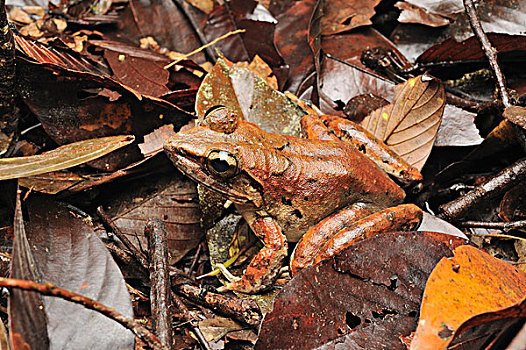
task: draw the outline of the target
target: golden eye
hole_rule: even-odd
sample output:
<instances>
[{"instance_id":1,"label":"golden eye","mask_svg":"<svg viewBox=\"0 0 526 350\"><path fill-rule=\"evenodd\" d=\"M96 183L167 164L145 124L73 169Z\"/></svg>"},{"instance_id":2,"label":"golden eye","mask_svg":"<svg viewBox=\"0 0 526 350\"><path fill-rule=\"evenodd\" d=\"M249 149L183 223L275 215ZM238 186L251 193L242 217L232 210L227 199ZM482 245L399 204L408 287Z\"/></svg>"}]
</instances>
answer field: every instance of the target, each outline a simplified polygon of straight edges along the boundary
<instances>
[{"instance_id":1,"label":"golden eye","mask_svg":"<svg viewBox=\"0 0 526 350\"><path fill-rule=\"evenodd\" d=\"M239 172L240 164L239 160L236 156L225 151L217 150L212 150L208 152L206 159L206 166L209 172L214 175L222 178L226 179L230 178L234 176Z\"/></svg>"}]
</instances>

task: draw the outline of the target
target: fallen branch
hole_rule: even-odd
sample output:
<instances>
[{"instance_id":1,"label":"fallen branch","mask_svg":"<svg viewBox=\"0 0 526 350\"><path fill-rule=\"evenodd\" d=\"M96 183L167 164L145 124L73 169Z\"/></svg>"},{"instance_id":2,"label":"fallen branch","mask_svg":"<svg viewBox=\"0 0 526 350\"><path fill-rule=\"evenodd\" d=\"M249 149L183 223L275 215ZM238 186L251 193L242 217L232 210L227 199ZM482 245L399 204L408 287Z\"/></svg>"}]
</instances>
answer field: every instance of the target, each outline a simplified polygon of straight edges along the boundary
<instances>
[{"instance_id":1,"label":"fallen branch","mask_svg":"<svg viewBox=\"0 0 526 350\"><path fill-rule=\"evenodd\" d=\"M483 201L503 193L522 181L526 178L526 159L522 159L514 163L490 178L473 190L458 198L439 207L440 212L439 217L449 221L455 221L463 215L469 210Z\"/></svg>"},{"instance_id":2,"label":"fallen branch","mask_svg":"<svg viewBox=\"0 0 526 350\"><path fill-rule=\"evenodd\" d=\"M169 348L164 344L152 333L134 320L127 317L121 314L114 309L85 296L56 286L50 283L43 284L32 281L26 280L0 277L0 287L11 288L37 292L43 295L57 297L78 304L82 305L87 308L96 311L117 322L133 332L138 337L155 350L169 350Z\"/></svg>"},{"instance_id":3,"label":"fallen branch","mask_svg":"<svg viewBox=\"0 0 526 350\"><path fill-rule=\"evenodd\" d=\"M158 219L149 219L145 227L145 235L148 240L149 249L150 271L150 305L152 318L152 326L157 336L166 344L172 347L172 316L170 308L171 304L170 291L171 286L170 281L168 265L168 254L166 234L163 222Z\"/></svg>"},{"instance_id":4,"label":"fallen branch","mask_svg":"<svg viewBox=\"0 0 526 350\"><path fill-rule=\"evenodd\" d=\"M526 220L517 220L519 221L503 222L495 222L473 221L466 221L460 222L455 225L459 227L472 228L485 228L500 229L506 232L515 229L522 229L526 228Z\"/></svg>"}]
</instances>

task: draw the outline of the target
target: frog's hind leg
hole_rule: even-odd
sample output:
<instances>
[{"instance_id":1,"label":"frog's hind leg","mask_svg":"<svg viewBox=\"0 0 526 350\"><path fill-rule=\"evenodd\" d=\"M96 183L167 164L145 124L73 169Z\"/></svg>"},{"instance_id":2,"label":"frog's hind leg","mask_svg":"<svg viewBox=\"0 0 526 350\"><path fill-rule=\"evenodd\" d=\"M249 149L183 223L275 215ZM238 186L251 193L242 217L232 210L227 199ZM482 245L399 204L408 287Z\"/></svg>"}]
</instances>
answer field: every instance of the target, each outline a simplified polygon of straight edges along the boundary
<instances>
[{"instance_id":1,"label":"frog's hind leg","mask_svg":"<svg viewBox=\"0 0 526 350\"><path fill-rule=\"evenodd\" d=\"M308 266L317 265L323 260L334 256L347 247L367 238L380 234L395 231L409 231L417 228L422 219L422 210L415 205L406 204L382 210L373 214L370 206L358 203L331 216L309 230L298 244L291 260L291 269L294 275L299 270ZM354 215L355 219L351 220Z\"/></svg>"},{"instance_id":2,"label":"frog's hind leg","mask_svg":"<svg viewBox=\"0 0 526 350\"><path fill-rule=\"evenodd\" d=\"M297 245L292 256L290 265L292 274L296 274L299 270L311 265L314 258L325 244L337 233L350 226L358 220L367 216L379 210L376 206L364 203L356 203L326 218L308 230L303 236Z\"/></svg>"},{"instance_id":3,"label":"frog's hind leg","mask_svg":"<svg viewBox=\"0 0 526 350\"><path fill-rule=\"evenodd\" d=\"M272 287L273 283L277 278L283 265L283 262L287 255L287 243L286 238L278 224L270 217L266 216L260 217L256 216L248 219L249 224L254 232L263 242L264 246L252 260L241 278L231 282L220 289L223 290L234 290L245 293L253 294Z\"/></svg>"}]
</instances>

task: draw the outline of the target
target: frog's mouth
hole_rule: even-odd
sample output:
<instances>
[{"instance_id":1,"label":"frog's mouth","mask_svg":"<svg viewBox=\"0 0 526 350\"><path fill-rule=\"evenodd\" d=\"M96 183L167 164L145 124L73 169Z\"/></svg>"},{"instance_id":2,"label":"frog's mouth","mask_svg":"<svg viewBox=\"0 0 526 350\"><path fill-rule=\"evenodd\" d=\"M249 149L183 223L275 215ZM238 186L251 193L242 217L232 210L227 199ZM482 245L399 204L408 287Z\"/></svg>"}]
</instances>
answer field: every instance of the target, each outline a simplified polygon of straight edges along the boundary
<instances>
[{"instance_id":1,"label":"frog's mouth","mask_svg":"<svg viewBox=\"0 0 526 350\"><path fill-rule=\"evenodd\" d=\"M243 204L251 201L244 193L234 190L232 187L206 172L200 159L189 155L180 150L176 149L168 152L169 157L178 169L194 181L212 190L220 193L228 197L233 202Z\"/></svg>"}]
</instances>

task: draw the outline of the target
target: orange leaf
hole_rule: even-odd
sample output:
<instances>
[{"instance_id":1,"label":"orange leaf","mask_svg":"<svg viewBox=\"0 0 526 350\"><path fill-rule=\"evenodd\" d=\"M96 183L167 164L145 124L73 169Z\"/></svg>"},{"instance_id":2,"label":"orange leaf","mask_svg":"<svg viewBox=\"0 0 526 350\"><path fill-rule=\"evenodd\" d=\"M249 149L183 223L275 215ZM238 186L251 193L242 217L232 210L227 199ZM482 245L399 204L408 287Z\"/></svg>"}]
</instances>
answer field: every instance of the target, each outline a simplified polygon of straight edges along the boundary
<instances>
[{"instance_id":1,"label":"orange leaf","mask_svg":"<svg viewBox=\"0 0 526 350\"><path fill-rule=\"evenodd\" d=\"M424 294L418 325L415 336L411 344L411 349L446 349L461 325L470 318L485 313L500 311L510 307L514 307L525 300L526 294L526 274L517 268L482 251L466 244L455 249L455 256L451 258L443 258L437 265L429 277Z\"/></svg>"}]
</instances>

